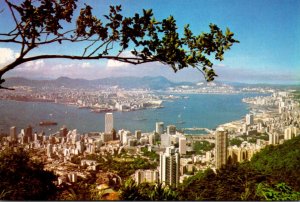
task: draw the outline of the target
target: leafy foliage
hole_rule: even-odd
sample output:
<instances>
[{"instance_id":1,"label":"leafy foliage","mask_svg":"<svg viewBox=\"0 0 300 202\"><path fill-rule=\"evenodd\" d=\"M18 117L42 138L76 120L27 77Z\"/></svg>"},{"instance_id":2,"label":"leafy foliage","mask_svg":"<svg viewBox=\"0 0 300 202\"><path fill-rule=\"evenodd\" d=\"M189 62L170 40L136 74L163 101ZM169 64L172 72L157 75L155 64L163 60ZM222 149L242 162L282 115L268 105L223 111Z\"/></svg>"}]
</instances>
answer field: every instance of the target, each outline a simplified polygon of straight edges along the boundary
<instances>
[{"instance_id":1,"label":"leafy foliage","mask_svg":"<svg viewBox=\"0 0 300 202\"><path fill-rule=\"evenodd\" d=\"M269 186L269 185L263 183L259 183L261 184L258 184L256 192L257 192L257 195L261 196L264 200L273 201L299 201L300 199L300 192L296 192L294 191L288 186L284 183L282 183L276 184L274 188Z\"/></svg>"},{"instance_id":2,"label":"leafy foliage","mask_svg":"<svg viewBox=\"0 0 300 202\"><path fill-rule=\"evenodd\" d=\"M86 157L91 160L96 160L100 165L101 170L106 171L113 171L117 174L123 179L127 178L131 175L135 173L136 170L141 169L154 169L158 166L157 162L151 162L148 160L140 157L134 158L129 159L131 160L125 160L128 159L127 157L120 159L124 159L124 160L118 161L116 156L114 156L108 155L103 158L102 157L101 155L90 155ZM105 157L106 160L104 160Z\"/></svg>"},{"instance_id":3,"label":"leafy foliage","mask_svg":"<svg viewBox=\"0 0 300 202\"><path fill-rule=\"evenodd\" d=\"M300 137L295 137L281 145L275 146L268 146L255 155L250 162L246 162L241 164L228 164L215 172L209 169L203 172L199 171L196 175L185 180L178 189L179 197L180 200L299 200L299 196L300 178L299 174L300 156L299 152L300 144Z\"/></svg>"},{"instance_id":4,"label":"leafy foliage","mask_svg":"<svg viewBox=\"0 0 300 202\"><path fill-rule=\"evenodd\" d=\"M126 200L130 201L135 200L153 200L151 201L158 200L158 201L165 200L178 200L178 193L174 190L171 188L167 186L164 187L161 183L155 184L143 183L139 185L135 183L132 179L128 179L124 184L119 191L120 193L120 199L122 200Z\"/></svg>"},{"instance_id":5,"label":"leafy foliage","mask_svg":"<svg viewBox=\"0 0 300 202\"><path fill-rule=\"evenodd\" d=\"M208 143L210 142L203 140L205 141L197 141L193 143L193 149L195 150L196 154L200 154L200 155L207 151L208 151L212 150L215 146L215 144L213 143Z\"/></svg>"},{"instance_id":6,"label":"leafy foliage","mask_svg":"<svg viewBox=\"0 0 300 202\"><path fill-rule=\"evenodd\" d=\"M159 155L154 151L147 151L149 150L145 147L141 149L144 156L148 157L152 160L159 160Z\"/></svg>"},{"instance_id":7,"label":"leafy foliage","mask_svg":"<svg viewBox=\"0 0 300 202\"><path fill-rule=\"evenodd\" d=\"M58 1L48 0L34 1L28 0L24 0L20 4L10 0L5 0L7 6L15 23L14 27L9 33L0 33L0 42L18 44L22 47L19 55L17 59L0 70L0 78L8 71L25 62L41 59L60 58L84 60L82 59L110 59L133 64L138 64L150 62L160 62L170 66L175 72L179 70L190 66L197 69L202 72L207 81L212 81L217 76L213 68L213 64L209 58L212 54L216 60L223 61L225 50L229 50L234 43L239 43L233 37L234 33L227 28L225 33L215 24L209 24L209 32L194 35L187 24L184 28L184 32L182 37L180 37L175 18L171 16L161 21L155 20L152 10L143 10L142 14L136 13L131 17L126 17L121 14L122 9L121 6L110 6L109 13L102 20L93 15L93 8L88 5L81 9L77 18L73 16L77 8L77 0L62 0ZM45 46L51 44L65 44L65 42L78 43L82 43L85 47L82 51L82 55L59 55L44 54L31 56L29 53L38 47ZM133 55L128 57L121 55L122 51L130 49ZM111 51L117 47L118 51ZM70 30L65 28L73 27ZM4 82L3 78L0 83Z\"/></svg>"},{"instance_id":8,"label":"leafy foliage","mask_svg":"<svg viewBox=\"0 0 300 202\"><path fill-rule=\"evenodd\" d=\"M271 145L266 147L258 153L254 155L250 162L250 166L254 169L259 171L265 174L269 174L273 176L275 181L279 183L282 182L286 182L290 186L296 190L300 192L300 172L299 174L300 166L300 136L299 136L287 141L283 144L276 146Z\"/></svg>"},{"instance_id":9,"label":"leafy foliage","mask_svg":"<svg viewBox=\"0 0 300 202\"><path fill-rule=\"evenodd\" d=\"M1 152L0 155L0 180L1 200L49 200L54 199L57 190L55 185L52 182L56 180L56 176L52 172L43 170L44 166L40 162L36 162L30 159L29 154L21 150L15 151L8 149Z\"/></svg>"},{"instance_id":10,"label":"leafy foliage","mask_svg":"<svg viewBox=\"0 0 300 202\"><path fill-rule=\"evenodd\" d=\"M220 169L216 173L210 169L208 169L204 172L200 172L194 176L185 180L179 189L180 195L180 200L243 200L257 200L257 197L255 195L255 183L263 181L266 177L253 170L249 169L247 166L243 166L238 164L229 165Z\"/></svg>"},{"instance_id":11,"label":"leafy foliage","mask_svg":"<svg viewBox=\"0 0 300 202\"><path fill-rule=\"evenodd\" d=\"M235 145L239 147L242 143L243 141L237 138L234 138L230 140L229 141L230 146L234 146Z\"/></svg>"}]
</instances>

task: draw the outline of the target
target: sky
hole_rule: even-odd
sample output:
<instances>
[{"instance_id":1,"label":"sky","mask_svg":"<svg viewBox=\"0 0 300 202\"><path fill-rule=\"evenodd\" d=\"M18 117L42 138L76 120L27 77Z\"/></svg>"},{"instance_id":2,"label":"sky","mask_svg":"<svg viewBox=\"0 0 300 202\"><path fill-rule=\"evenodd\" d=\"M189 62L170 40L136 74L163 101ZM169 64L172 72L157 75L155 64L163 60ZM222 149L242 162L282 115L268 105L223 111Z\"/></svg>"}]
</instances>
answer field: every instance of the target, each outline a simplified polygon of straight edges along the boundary
<instances>
[{"instance_id":1,"label":"sky","mask_svg":"<svg viewBox=\"0 0 300 202\"><path fill-rule=\"evenodd\" d=\"M107 1L101 0L82 0L78 3L80 8L85 2L93 7L93 13L100 17L108 12L109 5L122 5L122 15L131 16L135 13L141 13L143 9L152 9L156 19L161 20L171 15L176 19L178 30L182 33L185 24L189 24L194 34L198 34L209 31L209 24L214 23L224 30L228 27L235 33L234 38L241 42L238 44L234 44L230 51L226 51L222 62L214 62L214 68L218 76L216 81L226 81L250 83L300 84L300 0L294 0L188 0L138 0ZM173 81L198 81L203 80L202 74L194 68L187 68L179 71L175 74L170 67L157 63L149 63L141 65L131 65L110 60L82 61L50 59L52 60L39 60L26 63L5 74L5 77L20 76L31 78L56 78L62 76L67 76L73 78L95 79L108 77L131 76L164 76ZM82 53L83 46L66 44L61 45L55 44L43 48L39 48L31 54L33 55L49 53L49 54L58 53L76 55ZM15 59L18 55L19 47L13 44L5 43L0 43L0 68ZM4 33L12 29L13 21L3 1L0 1L0 10L4 10L0 15L0 33ZM129 54L131 50L127 50L124 54Z\"/></svg>"}]
</instances>

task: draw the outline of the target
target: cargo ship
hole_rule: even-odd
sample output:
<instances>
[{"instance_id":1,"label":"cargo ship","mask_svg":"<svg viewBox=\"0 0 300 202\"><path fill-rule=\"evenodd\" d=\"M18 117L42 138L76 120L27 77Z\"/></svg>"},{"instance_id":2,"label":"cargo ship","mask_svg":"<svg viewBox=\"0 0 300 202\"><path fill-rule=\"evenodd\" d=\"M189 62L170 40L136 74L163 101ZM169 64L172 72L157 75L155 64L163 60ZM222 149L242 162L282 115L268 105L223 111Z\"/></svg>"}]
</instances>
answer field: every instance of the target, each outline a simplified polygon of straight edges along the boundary
<instances>
[{"instance_id":1,"label":"cargo ship","mask_svg":"<svg viewBox=\"0 0 300 202\"><path fill-rule=\"evenodd\" d=\"M42 121L38 124L41 126L46 126L57 125L57 122L51 121Z\"/></svg>"}]
</instances>

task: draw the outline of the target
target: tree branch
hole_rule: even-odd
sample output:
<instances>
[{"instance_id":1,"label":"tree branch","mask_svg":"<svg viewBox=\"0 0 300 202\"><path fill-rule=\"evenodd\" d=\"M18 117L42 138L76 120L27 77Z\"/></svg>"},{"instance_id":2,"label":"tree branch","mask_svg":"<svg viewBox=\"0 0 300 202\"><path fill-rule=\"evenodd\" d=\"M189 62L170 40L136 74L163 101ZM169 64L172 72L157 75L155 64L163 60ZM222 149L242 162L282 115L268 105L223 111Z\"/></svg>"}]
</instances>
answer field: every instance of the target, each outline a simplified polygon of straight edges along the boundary
<instances>
[{"instance_id":1,"label":"tree branch","mask_svg":"<svg viewBox=\"0 0 300 202\"><path fill-rule=\"evenodd\" d=\"M59 59L63 59L82 60L89 60L108 59L116 60L118 61L133 64L140 64L144 63L155 62L156 60L149 58L145 59L136 57L126 57L108 56L99 55L97 56L80 56L62 55L39 55L37 56L36 56L25 58L22 59L22 63L23 63L35 60L44 59L55 59L53 58Z\"/></svg>"},{"instance_id":2,"label":"tree branch","mask_svg":"<svg viewBox=\"0 0 300 202\"><path fill-rule=\"evenodd\" d=\"M17 19L13 10L12 5L8 0L5 0L8 6L12 16L13 16L14 22L15 20L16 28L17 28L19 33L21 36L23 40L22 43L21 54L23 53L26 42L27 44L25 37L22 33L20 26L20 24L19 24Z\"/></svg>"}]
</instances>

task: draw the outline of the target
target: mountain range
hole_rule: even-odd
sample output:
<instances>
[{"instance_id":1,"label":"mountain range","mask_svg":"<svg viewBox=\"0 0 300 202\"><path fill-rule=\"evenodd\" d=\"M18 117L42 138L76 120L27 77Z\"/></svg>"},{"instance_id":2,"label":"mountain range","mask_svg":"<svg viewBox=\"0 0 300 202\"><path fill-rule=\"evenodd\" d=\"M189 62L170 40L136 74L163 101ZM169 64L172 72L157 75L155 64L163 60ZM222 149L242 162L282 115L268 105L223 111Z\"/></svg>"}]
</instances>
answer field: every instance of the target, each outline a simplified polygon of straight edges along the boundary
<instances>
[{"instance_id":1,"label":"mountain range","mask_svg":"<svg viewBox=\"0 0 300 202\"><path fill-rule=\"evenodd\" d=\"M166 78L162 76L152 77L148 76L142 77L130 77L112 77L92 80L82 79L75 79L67 77L60 77L56 79L31 79L20 77L14 77L6 78L5 80L4 86L8 87L21 86L38 87L36 88L49 87L57 88L63 86L67 88L81 88L86 89L97 88L100 86L118 86L126 89L141 88L145 88L153 90L164 90L170 87L173 87L185 85L192 86L196 85L196 83L190 82L177 82L171 81ZM220 82L214 81L214 83L218 85L227 84L233 86L237 88L252 87L265 87L281 89L299 89L300 87L299 85L290 85L268 84L250 84L234 82L227 82L229 81Z\"/></svg>"},{"instance_id":2,"label":"mountain range","mask_svg":"<svg viewBox=\"0 0 300 202\"><path fill-rule=\"evenodd\" d=\"M43 87L61 87L63 86L69 88L96 88L100 86L117 86L122 87L126 89L139 88L148 88L154 90L163 90L169 87L173 87L181 85L196 85L191 82L173 82L164 77L160 76L156 77L151 77L147 76L145 77L113 77L93 80L79 79L74 79L66 77L60 77L56 79L50 80L36 80L20 77L16 77L6 78L5 86L9 87L18 86L25 86L42 88Z\"/></svg>"}]
</instances>

